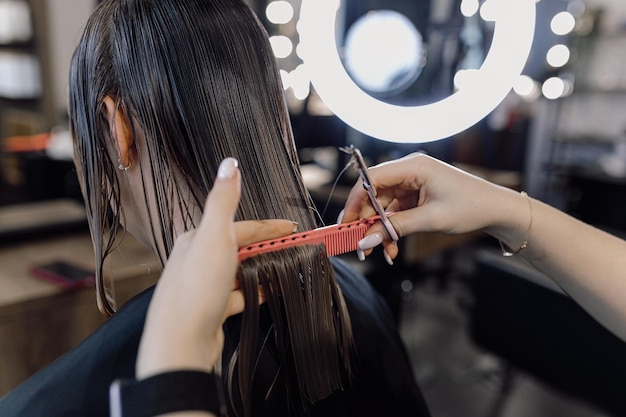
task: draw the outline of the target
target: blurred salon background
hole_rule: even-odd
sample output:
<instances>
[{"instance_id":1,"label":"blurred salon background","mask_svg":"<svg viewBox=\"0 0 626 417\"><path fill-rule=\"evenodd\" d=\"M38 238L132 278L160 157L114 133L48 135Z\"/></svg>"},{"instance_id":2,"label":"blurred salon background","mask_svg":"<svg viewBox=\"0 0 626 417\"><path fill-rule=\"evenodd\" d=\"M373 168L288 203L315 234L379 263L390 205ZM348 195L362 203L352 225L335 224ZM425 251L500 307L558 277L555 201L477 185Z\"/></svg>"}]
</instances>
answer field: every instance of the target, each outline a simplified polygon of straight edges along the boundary
<instances>
[{"instance_id":1,"label":"blurred salon background","mask_svg":"<svg viewBox=\"0 0 626 417\"><path fill-rule=\"evenodd\" d=\"M362 130L359 119L347 121L313 88L311 67L306 65L307 45L300 40L334 33L337 54L351 81L375 100L398 106L426 106L455 94L480 69L497 32L488 0L312 0L338 9L335 22L308 28L303 0L246 0L266 28L278 62L306 184L319 210L320 224L333 224L357 175L340 146L357 145L370 166L414 152L424 152L507 187L520 190L619 236L626 236L626 2L622 0L537 0L534 36L525 67L508 94L492 112L456 134L433 141L397 143L385 113L371 121L380 127L375 138ZM387 265L379 251L360 263L352 253L343 257L363 272L388 303L412 359L416 375L434 417L606 417L626 415L626 344L602 328L548 279L518 259L503 259L493 239L475 233L461 236L422 234L402 238L400 256L393 267ZM97 310L91 281L61 286L32 269L60 259L73 267L93 270L93 254L72 157L71 139L67 127L67 77L71 54L96 0L0 0L0 396L83 339L104 320ZM121 303L158 279L157 260L129 235L106 267ZM466 109L458 108L429 121L435 125L450 124ZM491 94L489 85L485 85L475 102ZM358 115L362 101L351 103ZM516 53L516 38L510 39L511 50ZM415 131L428 128L416 122Z\"/></svg>"}]
</instances>

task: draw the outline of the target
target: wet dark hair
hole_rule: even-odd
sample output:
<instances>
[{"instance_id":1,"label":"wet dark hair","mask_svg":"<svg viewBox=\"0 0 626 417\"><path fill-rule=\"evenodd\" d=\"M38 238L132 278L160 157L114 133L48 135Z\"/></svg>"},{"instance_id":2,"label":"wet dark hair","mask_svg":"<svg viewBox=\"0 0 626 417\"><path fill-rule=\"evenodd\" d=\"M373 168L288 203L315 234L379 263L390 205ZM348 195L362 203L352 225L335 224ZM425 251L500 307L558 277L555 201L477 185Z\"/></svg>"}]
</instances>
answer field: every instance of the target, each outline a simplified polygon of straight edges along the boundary
<instances>
[{"instance_id":1,"label":"wet dark hair","mask_svg":"<svg viewBox=\"0 0 626 417\"><path fill-rule=\"evenodd\" d=\"M298 222L300 231L317 227L313 206L302 181L280 80L266 32L243 0L106 0L99 3L87 26L73 57L70 76L70 124L75 144L75 159L84 196L96 255L98 280L103 281L103 261L114 248L124 208L121 204L117 163L110 153L112 138L103 101L108 95L131 124L133 136L145 138L146 148L135 146L136 155L148 154L150 165L132 168L141 169L147 206L151 194L155 197L159 209L149 213L152 236L160 255L168 256L174 244L173 215L175 206L182 213L185 231L195 227L192 210L201 209L222 159L231 155L239 160L243 175L241 204L236 219L288 218ZM258 284L264 289L272 319L272 338L280 355L280 367L292 407L301 409L341 388L341 373L350 373L351 327L343 297L322 246L304 246L248 259L241 265L239 276L246 300L239 350L231 362L230 376L237 367L240 393L245 415L250 415L249 399L259 336L257 297ZM100 308L112 315L111 296L99 285Z\"/></svg>"}]
</instances>

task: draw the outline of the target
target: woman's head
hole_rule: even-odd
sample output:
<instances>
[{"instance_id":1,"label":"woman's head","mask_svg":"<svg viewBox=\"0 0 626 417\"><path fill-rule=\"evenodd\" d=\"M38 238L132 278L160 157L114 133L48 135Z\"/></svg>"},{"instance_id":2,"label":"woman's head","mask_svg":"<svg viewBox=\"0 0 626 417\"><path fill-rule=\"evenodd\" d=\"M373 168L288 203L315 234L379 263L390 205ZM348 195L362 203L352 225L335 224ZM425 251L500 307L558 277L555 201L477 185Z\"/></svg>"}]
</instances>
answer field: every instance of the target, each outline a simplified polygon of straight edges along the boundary
<instances>
[{"instance_id":1,"label":"woman's head","mask_svg":"<svg viewBox=\"0 0 626 417\"><path fill-rule=\"evenodd\" d=\"M117 229L120 224L156 250L163 262L169 254L177 234L194 227L221 160L229 155L238 159L243 173L242 200L237 218L242 219L288 218L298 222L303 230L315 227L316 221L308 195L301 181L280 79L266 34L243 0L104 0L89 21L72 61L70 77L70 121L75 143L75 159L83 190L98 263L97 274L102 277L102 262L112 248ZM312 270L305 262L320 262L319 248L303 248L296 251L302 262L284 269L284 257L269 255L244 262L245 276L256 276L263 284L270 264L283 277L296 273L294 278L309 281L309 273L295 272L298 267ZM321 274L331 277L324 294L330 296L327 311L339 311L340 320L333 320L329 329L341 338L349 333L349 325L331 269L323 255L325 271ZM332 342L343 354L349 339ZM114 310L105 302L101 305L109 314ZM316 307L309 307L308 314L315 314Z\"/></svg>"},{"instance_id":2,"label":"woman's head","mask_svg":"<svg viewBox=\"0 0 626 417\"><path fill-rule=\"evenodd\" d=\"M124 187L129 172L117 172L117 165L132 166L129 171L141 172L147 190L135 190L146 196L159 199L158 210L149 212L155 227L152 245L164 256L171 250L172 221L169 217L177 204L200 206L212 183L219 161L228 155L239 159L246 179L239 218L253 218L282 215L293 211L294 220L303 222L304 228L315 226L306 203L306 194L294 169L295 160L289 122L273 57L265 33L243 1L154 1L120 0L103 2L90 21L74 58L70 80L70 108L72 127L76 140L77 161L85 184L93 184L97 178L101 188L119 194L119 186ZM268 171L278 169L300 189L298 195L293 195L294 187L280 188ZM194 218L186 218L185 228L193 227ZM99 202L90 199L88 203L92 211ZM121 140L129 146L126 152L119 148ZM89 193L95 198L103 198L103 194ZM126 133L127 139L115 137ZM115 116L122 124L115 125ZM122 212L128 208L122 203Z\"/></svg>"}]
</instances>

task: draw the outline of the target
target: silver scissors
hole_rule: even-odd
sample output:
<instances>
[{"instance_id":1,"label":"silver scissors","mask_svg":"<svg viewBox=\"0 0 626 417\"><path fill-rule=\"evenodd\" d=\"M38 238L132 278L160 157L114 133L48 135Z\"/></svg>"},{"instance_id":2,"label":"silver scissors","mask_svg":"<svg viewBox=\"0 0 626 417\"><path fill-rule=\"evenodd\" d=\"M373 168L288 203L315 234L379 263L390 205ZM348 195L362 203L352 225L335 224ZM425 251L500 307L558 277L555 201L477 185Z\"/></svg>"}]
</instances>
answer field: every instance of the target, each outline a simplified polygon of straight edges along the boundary
<instances>
[{"instance_id":1,"label":"silver scissors","mask_svg":"<svg viewBox=\"0 0 626 417\"><path fill-rule=\"evenodd\" d=\"M371 181L367 172L368 168L365 163L360 150L353 145L348 146L350 147L341 147L340 150L352 156L352 160L356 163L357 169L362 180L363 185L375 210L380 217L382 224L390 238L395 242L399 241L399 237L380 202L376 198L376 191L372 185Z\"/></svg>"}]
</instances>

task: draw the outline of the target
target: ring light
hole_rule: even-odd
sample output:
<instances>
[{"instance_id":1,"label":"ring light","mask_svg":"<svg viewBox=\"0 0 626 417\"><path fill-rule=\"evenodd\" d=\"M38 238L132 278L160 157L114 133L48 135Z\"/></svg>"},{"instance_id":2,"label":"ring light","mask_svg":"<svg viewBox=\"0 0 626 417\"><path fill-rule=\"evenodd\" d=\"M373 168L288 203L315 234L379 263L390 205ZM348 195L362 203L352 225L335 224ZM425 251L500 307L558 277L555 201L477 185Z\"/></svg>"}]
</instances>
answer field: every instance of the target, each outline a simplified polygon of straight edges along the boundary
<instances>
[{"instance_id":1,"label":"ring light","mask_svg":"<svg viewBox=\"0 0 626 417\"><path fill-rule=\"evenodd\" d=\"M533 40L535 21L535 0L489 0L483 5L495 22L491 47L480 69L469 74L467 82L455 93L435 103L419 106L399 106L383 102L372 97L357 86L347 73L339 56L335 35L335 22L340 0L302 0L299 29L303 52L303 58L313 85L323 101L334 114L355 129L369 136L392 142L426 142L450 137L468 128L488 115L508 94L524 68Z\"/></svg>"}]
</instances>

